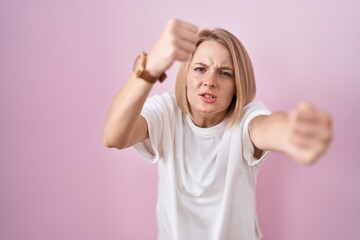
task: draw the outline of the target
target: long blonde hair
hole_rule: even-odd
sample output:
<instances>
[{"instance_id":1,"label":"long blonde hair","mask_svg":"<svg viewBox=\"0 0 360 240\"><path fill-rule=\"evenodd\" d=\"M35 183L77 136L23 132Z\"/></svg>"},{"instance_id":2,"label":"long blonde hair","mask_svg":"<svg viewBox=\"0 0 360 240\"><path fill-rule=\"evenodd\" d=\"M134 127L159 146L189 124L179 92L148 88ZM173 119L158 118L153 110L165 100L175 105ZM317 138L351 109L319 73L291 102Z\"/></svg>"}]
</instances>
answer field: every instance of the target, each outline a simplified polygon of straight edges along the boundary
<instances>
[{"instance_id":1,"label":"long blonde hair","mask_svg":"<svg viewBox=\"0 0 360 240\"><path fill-rule=\"evenodd\" d=\"M203 41L214 40L223 45L229 50L232 60L234 68L235 84L236 88L234 96L228 110L229 122L231 126L240 118L243 107L254 99L256 94L256 86L253 68L250 58L245 48L238 38L226 30L219 28L211 30L206 29L199 32L199 39L196 44L197 48ZM182 63L178 72L175 87L176 100L179 107L185 114L191 114L190 106L187 98L186 87L186 78L193 55L188 61Z\"/></svg>"}]
</instances>

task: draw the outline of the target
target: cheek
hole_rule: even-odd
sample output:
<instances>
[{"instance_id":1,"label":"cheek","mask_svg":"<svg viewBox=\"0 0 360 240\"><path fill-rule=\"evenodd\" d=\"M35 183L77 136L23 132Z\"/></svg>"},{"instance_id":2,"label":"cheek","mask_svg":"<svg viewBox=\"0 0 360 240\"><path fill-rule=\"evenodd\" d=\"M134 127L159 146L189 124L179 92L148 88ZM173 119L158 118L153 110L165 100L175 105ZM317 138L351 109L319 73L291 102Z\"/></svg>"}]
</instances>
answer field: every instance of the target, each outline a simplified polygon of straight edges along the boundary
<instances>
[{"instance_id":1,"label":"cheek","mask_svg":"<svg viewBox=\"0 0 360 240\"><path fill-rule=\"evenodd\" d=\"M196 91L192 87L188 85L187 89L186 89L188 101L192 102L194 100L196 96Z\"/></svg>"},{"instance_id":2,"label":"cheek","mask_svg":"<svg viewBox=\"0 0 360 240\"><path fill-rule=\"evenodd\" d=\"M191 85L196 86L200 84L201 84L202 80L204 77L204 75L200 76L200 75L192 71L189 71L187 74L187 83L188 85L193 84Z\"/></svg>"},{"instance_id":3,"label":"cheek","mask_svg":"<svg viewBox=\"0 0 360 240\"><path fill-rule=\"evenodd\" d=\"M190 92L190 94L195 92L199 87L199 81L196 79L190 76L189 75L186 81L186 87L189 94Z\"/></svg>"},{"instance_id":4,"label":"cheek","mask_svg":"<svg viewBox=\"0 0 360 240\"><path fill-rule=\"evenodd\" d=\"M226 87L225 85L226 92L229 98L232 99L233 97L236 93L236 88L235 83L229 83Z\"/></svg>"},{"instance_id":5,"label":"cheek","mask_svg":"<svg viewBox=\"0 0 360 240\"><path fill-rule=\"evenodd\" d=\"M188 79L190 78L187 78L186 83L186 94L189 102L191 102L194 96L193 97L194 93L194 88L191 82L192 81Z\"/></svg>"}]
</instances>

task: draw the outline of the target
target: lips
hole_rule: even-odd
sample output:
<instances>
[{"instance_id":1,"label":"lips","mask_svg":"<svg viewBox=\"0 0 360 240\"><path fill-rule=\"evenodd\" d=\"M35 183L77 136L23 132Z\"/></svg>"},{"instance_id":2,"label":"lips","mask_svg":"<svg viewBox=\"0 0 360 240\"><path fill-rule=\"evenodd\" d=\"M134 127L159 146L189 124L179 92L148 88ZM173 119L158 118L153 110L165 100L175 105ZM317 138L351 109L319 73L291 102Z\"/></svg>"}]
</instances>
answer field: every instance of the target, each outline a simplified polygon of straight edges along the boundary
<instances>
[{"instance_id":1,"label":"lips","mask_svg":"<svg viewBox=\"0 0 360 240\"><path fill-rule=\"evenodd\" d=\"M217 98L216 95L209 93L205 93L207 92L199 94L200 97L204 102L211 103L215 102Z\"/></svg>"}]
</instances>

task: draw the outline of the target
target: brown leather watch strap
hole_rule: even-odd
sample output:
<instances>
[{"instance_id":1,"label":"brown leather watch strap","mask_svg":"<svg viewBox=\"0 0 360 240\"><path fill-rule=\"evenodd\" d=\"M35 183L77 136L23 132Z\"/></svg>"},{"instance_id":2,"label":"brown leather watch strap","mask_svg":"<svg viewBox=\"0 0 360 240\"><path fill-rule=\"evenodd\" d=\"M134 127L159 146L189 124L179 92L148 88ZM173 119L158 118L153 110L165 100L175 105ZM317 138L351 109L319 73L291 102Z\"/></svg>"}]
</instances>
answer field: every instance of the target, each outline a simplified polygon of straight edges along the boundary
<instances>
[{"instance_id":1,"label":"brown leather watch strap","mask_svg":"<svg viewBox=\"0 0 360 240\"><path fill-rule=\"evenodd\" d=\"M143 71L141 75L138 77L150 83L155 83L157 81L157 77L154 77L151 75L145 70L146 71Z\"/></svg>"},{"instance_id":2,"label":"brown leather watch strap","mask_svg":"<svg viewBox=\"0 0 360 240\"><path fill-rule=\"evenodd\" d=\"M161 82L165 81L166 75L167 74L163 73L158 77L151 75L146 69L147 58L147 54L144 52L142 52L137 58L135 61L134 66L134 75L152 84L156 82L158 80Z\"/></svg>"}]
</instances>

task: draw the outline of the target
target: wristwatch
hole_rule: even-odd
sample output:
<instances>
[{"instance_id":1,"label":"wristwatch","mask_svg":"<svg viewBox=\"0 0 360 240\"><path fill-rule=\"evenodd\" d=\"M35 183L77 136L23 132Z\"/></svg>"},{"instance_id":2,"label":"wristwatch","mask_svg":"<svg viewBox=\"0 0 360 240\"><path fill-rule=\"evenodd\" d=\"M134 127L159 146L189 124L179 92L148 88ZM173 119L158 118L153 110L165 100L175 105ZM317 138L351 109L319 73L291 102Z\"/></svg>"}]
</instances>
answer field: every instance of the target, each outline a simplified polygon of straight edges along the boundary
<instances>
[{"instance_id":1,"label":"wristwatch","mask_svg":"<svg viewBox=\"0 0 360 240\"><path fill-rule=\"evenodd\" d=\"M159 76L153 76L146 70L146 66L147 54L144 52L142 52L136 59L134 63L133 69L133 73L134 73L136 77L143 79L148 82L153 84L154 83L158 80L161 82L165 81L166 75L167 74L163 73Z\"/></svg>"}]
</instances>

